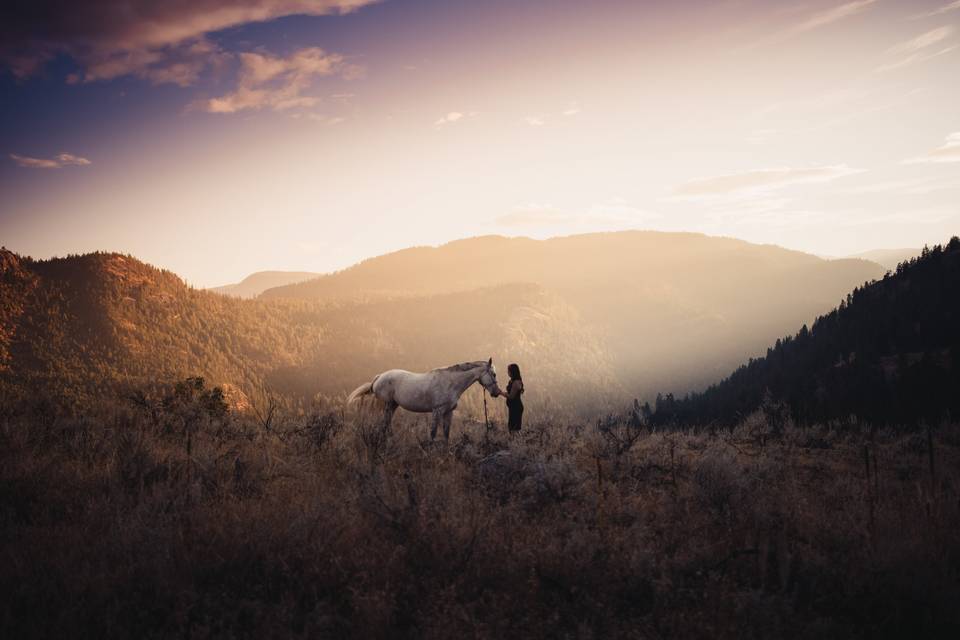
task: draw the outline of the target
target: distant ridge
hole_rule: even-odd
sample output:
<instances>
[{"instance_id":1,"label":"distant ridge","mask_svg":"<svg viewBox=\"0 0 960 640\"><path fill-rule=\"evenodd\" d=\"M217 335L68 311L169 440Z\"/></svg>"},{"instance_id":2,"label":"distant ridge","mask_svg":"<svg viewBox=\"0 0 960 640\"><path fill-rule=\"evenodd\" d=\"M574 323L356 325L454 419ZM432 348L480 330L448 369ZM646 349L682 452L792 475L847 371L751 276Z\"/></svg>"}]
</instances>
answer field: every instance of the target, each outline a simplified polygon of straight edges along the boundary
<instances>
[{"instance_id":1,"label":"distant ridge","mask_svg":"<svg viewBox=\"0 0 960 640\"><path fill-rule=\"evenodd\" d=\"M900 263L907 261L920 255L922 250L919 248L901 248L897 249L880 249L872 250L848 256L850 258L868 260L879 264L888 270L895 270Z\"/></svg>"},{"instance_id":2,"label":"distant ridge","mask_svg":"<svg viewBox=\"0 0 960 640\"><path fill-rule=\"evenodd\" d=\"M642 397L668 386L689 390L706 386L752 354L758 355L777 337L831 309L856 286L884 275L885 268L864 260L824 260L816 256L771 245L758 245L736 239L692 233L624 231L578 235L539 240L521 237L485 236L454 241L437 247L415 247L369 259L341 271L296 284L268 289L261 298L336 301L444 294L512 282L532 282L561 297L587 321L613 355L616 371L624 386Z\"/></svg>"},{"instance_id":3,"label":"distant ridge","mask_svg":"<svg viewBox=\"0 0 960 640\"><path fill-rule=\"evenodd\" d=\"M225 285L211 288L213 292L240 298L254 298L267 289L298 283L318 277L323 274L310 272L280 271L262 271L251 274L238 283Z\"/></svg>"}]
</instances>

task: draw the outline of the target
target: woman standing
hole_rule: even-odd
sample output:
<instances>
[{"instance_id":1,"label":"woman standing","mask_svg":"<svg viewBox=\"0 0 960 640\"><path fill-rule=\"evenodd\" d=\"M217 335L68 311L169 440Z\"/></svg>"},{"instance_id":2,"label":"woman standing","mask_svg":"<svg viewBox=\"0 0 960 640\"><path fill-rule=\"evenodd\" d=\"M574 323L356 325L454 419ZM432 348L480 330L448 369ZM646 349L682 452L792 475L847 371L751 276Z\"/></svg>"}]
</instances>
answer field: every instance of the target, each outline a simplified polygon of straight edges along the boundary
<instances>
[{"instance_id":1,"label":"woman standing","mask_svg":"<svg viewBox=\"0 0 960 640\"><path fill-rule=\"evenodd\" d=\"M507 372L510 378L505 395L508 412L508 430L515 433L521 429L523 412L524 408L521 397L524 391L523 383L520 371L517 364L513 363L508 366Z\"/></svg>"}]
</instances>

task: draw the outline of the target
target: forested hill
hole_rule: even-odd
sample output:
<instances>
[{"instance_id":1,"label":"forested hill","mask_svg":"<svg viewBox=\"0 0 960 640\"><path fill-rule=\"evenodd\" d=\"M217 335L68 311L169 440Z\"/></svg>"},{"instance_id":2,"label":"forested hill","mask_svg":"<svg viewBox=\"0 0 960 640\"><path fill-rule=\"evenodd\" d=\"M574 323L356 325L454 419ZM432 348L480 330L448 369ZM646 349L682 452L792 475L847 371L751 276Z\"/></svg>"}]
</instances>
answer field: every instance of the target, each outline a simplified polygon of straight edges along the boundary
<instances>
[{"instance_id":1,"label":"forested hill","mask_svg":"<svg viewBox=\"0 0 960 640\"><path fill-rule=\"evenodd\" d=\"M298 363L316 330L306 322L292 322L282 307L259 305L189 288L178 276L118 253L97 253L36 261L4 250L0 267L0 309L4 329L0 341L0 381L32 391L46 391L69 400L95 396L122 386L198 374L218 383L230 383L248 388L256 386L275 368Z\"/></svg>"},{"instance_id":2,"label":"forested hill","mask_svg":"<svg viewBox=\"0 0 960 640\"><path fill-rule=\"evenodd\" d=\"M765 357L750 361L719 384L679 400L670 395L659 397L652 419L657 424L731 424L758 408L766 397L787 404L796 421L811 422L856 416L874 425L912 425L923 421L935 424L945 417L960 417L960 239L953 237L947 245L924 250L921 256L899 265L894 273L853 291L837 309L817 319L810 330L805 325L796 335L778 341Z\"/></svg>"},{"instance_id":3,"label":"forested hill","mask_svg":"<svg viewBox=\"0 0 960 640\"><path fill-rule=\"evenodd\" d=\"M188 287L178 276L118 253L98 253L37 261L0 249L0 391L47 396L69 403L81 403L152 383L199 375L214 385L230 384L249 394L265 390L293 398L310 399L317 394L336 396L352 389L382 370L398 367L420 370L493 356L502 369L508 356L524 363L525 374L539 386L531 401L574 404L589 412L622 390L612 372L609 355L572 308L556 296L532 284L507 284L460 293L332 304L318 302L242 300Z\"/></svg>"}]
</instances>

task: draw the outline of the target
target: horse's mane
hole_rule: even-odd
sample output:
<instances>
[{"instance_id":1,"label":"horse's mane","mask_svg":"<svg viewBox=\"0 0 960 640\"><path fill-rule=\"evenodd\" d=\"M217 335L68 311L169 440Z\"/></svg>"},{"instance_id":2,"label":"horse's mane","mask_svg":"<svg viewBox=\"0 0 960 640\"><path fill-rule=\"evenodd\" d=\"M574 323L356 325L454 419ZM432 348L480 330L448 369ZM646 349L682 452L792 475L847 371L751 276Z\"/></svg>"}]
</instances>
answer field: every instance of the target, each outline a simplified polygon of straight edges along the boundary
<instances>
[{"instance_id":1,"label":"horse's mane","mask_svg":"<svg viewBox=\"0 0 960 640\"><path fill-rule=\"evenodd\" d=\"M486 361L475 361L473 362L465 362L435 369L433 371L466 371L486 365Z\"/></svg>"}]
</instances>

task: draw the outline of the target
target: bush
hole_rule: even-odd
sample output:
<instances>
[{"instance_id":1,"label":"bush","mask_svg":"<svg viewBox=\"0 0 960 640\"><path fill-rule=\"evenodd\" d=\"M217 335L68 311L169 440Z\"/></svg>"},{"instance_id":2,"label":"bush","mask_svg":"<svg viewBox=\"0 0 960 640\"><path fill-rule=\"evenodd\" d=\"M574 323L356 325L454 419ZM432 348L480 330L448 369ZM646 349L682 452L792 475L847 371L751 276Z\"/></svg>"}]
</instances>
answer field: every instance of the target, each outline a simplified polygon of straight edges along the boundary
<instances>
[{"instance_id":1,"label":"bush","mask_svg":"<svg viewBox=\"0 0 960 640\"><path fill-rule=\"evenodd\" d=\"M761 443L753 434L765 432L756 415L731 434L653 433L631 424L631 445L618 453L594 425L542 424L513 438L469 421L454 427L455 441L430 443L422 420L399 412L389 433L374 421L344 420L334 412L277 409L268 426L254 415L220 411L206 388L191 384L183 395L173 388L143 394L136 402L104 403L77 416L36 410L36 402L4 407L0 414L0 554L7 560L0 586L0 631L4 637L506 637L876 637L891 636L954 637L960 629L958 609L960 446L933 431L935 469L930 470L928 434L848 434L824 428L784 432ZM825 441L828 448L803 446L805 437Z\"/></svg>"}]
</instances>

